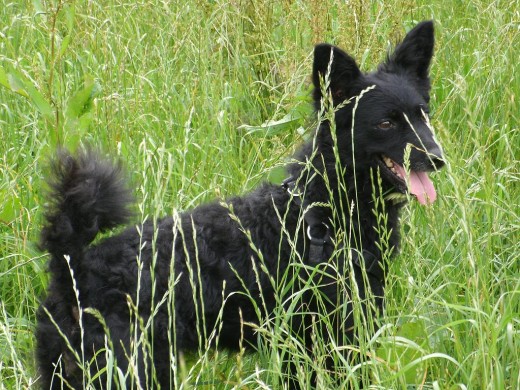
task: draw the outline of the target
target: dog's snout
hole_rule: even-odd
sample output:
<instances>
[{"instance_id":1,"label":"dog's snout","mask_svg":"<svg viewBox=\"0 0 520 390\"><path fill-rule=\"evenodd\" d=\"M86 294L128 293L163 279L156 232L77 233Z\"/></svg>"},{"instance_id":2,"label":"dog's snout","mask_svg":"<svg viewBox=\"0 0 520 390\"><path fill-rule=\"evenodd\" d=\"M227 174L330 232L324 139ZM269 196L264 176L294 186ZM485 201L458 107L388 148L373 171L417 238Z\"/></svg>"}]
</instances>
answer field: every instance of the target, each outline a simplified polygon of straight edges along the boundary
<instances>
[{"instance_id":1,"label":"dog's snout","mask_svg":"<svg viewBox=\"0 0 520 390\"><path fill-rule=\"evenodd\" d=\"M433 146L428 148L428 155L430 160L432 164L435 169L439 169L443 167L445 163L443 156L443 154L441 148L436 144Z\"/></svg>"},{"instance_id":2,"label":"dog's snout","mask_svg":"<svg viewBox=\"0 0 520 390\"><path fill-rule=\"evenodd\" d=\"M436 158L432 158L432 162L434 166L435 169L437 170L441 168L445 165L445 160L441 157L434 157Z\"/></svg>"},{"instance_id":3,"label":"dog's snout","mask_svg":"<svg viewBox=\"0 0 520 390\"><path fill-rule=\"evenodd\" d=\"M420 148L419 147L413 148L410 157L410 161L414 169L427 171L432 170L437 170L443 167L445 163L442 150L437 143L432 141L426 144L422 144Z\"/></svg>"}]
</instances>

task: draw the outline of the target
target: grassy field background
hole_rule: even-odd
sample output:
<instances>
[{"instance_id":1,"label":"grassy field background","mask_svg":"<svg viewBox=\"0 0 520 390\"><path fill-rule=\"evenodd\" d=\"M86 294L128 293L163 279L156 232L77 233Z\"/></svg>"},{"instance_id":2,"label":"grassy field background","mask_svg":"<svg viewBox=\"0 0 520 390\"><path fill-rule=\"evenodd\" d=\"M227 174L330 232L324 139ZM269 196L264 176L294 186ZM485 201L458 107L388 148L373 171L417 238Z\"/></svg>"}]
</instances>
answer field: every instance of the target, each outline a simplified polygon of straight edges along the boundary
<instances>
[{"instance_id":1,"label":"grassy field background","mask_svg":"<svg viewBox=\"0 0 520 390\"><path fill-rule=\"evenodd\" d=\"M373 346L373 357L368 372L374 389L520 389L520 65L520 1L383 1L202 1L86 1L2 0L0 7L0 295L0 389L26 389L38 383L33 360L35 313L49 277L45 271L46 256L37 250L38 233L41 225L46 161L59 143L72 147L86 141L124 159L136 190L141 218L187 209L210 199L245 192L266 178L278 182L283 176L279 168L306 134L312 112L309 102L312 45L324 41L338 44L352 54L366 71L383 59L385 51L419 20L434 18L436 25L436 53L432 68L432 121L447 156L448 166L433 177L440 198L433 207L423 208L412 202L403 214L403 250L391 266L383 335ZM218 379L210 386L202 386L188 364L183 375L183 388L276 388L277 363L267 351L251 355L210 354L190 364ZM273 126L260 126L270 120L279 122Z\"/></svg>"}]
</instances>

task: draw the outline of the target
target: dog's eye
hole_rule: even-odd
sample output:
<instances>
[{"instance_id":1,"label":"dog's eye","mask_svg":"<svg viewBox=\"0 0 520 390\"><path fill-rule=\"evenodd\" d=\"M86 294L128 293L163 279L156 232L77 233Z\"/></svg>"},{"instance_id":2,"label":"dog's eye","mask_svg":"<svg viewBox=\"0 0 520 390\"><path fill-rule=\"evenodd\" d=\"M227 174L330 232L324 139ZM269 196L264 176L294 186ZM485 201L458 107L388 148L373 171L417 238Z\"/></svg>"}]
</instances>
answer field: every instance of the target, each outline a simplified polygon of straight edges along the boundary
<instances>
[{"instance_id":1,"label":"dog's eye","mask_svg":"<svg viewBox=\"0 0 520 390\"><path fill-rule=\"evenodd\" d=\"M386 120L381 122L377 125L379 129L383 130L387 130L393 128L394 124L390 121Z\"/></svg>"}]
</instances>

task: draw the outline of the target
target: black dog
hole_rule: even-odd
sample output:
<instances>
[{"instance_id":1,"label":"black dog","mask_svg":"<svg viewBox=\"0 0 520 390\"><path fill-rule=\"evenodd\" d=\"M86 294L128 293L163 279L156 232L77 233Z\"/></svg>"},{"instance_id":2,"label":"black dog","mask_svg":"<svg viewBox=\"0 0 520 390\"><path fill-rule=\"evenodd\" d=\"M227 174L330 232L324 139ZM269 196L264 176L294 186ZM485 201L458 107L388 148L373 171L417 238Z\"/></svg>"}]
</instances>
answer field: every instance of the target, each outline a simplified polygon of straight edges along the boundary
<instances>
[{"instance_id":1,"label":"black dog","mask_svg":"<svg viewBox=\"0 0 520 390\"><path fill-rule=\"evenodd\" d=\"M353 341L352 303L347 298L355 287L368 317L370 307L382 310L386 261L397 251L399 242L399 212L410 192L423 204L434 202L436 193L426 173L443 166L442 151L434 139L428 123L429 67L434 47L433 23L429 21L417 24L374 73L363 74L351 57L336 47L324 44L315 47L313 75L314 101L320 122L314 138L303 146L287 169L290 176L282 185L264 184L247 195L204 205L189 212L128 228L122 233L90 246L97 234L128 221L130 197L119 168L90 151L78 152L76 157L61 151L53 166L51 207L46 215L47 223L42 233L42 246L51 253L50 268L52 276L47 298L38 312L37 357L44 388L85 387L86 381L83 367L88 363L93 386L104 388L114 375L110 370L114 358L119 368L132 371L143 388L173 388L172 360L179 351L203 348L208 339L219 347L231 348L256 344L258 337L250 324L259 323L282 304L294 311L291 329L312 354L311 337L328 337L315 324L313 313L330 314L340 342ZM348 309L343 311L334 310L341 304ZM318 288L308 288L310 281ZM299 288L308 290L298 295Z\"/></svg>"}]
</instances>

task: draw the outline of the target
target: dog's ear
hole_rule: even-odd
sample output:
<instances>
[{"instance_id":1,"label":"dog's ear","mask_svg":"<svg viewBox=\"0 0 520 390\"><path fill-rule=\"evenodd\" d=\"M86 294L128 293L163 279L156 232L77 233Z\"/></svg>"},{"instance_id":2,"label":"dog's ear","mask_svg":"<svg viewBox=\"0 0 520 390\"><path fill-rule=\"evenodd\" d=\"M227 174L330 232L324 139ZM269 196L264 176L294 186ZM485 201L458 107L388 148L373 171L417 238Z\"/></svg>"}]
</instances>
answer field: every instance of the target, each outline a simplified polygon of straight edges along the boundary
<instances>
[{"instance_id":1,"label":"dog's ear","mask_svg":"<svg viewBox=\"0 0 520 390\"><path fill-rule=\"evenodd\" d=\"M393 73L400 73L405 72L411 75L417 81L425 81L429 84L429 67L433 55L434 43L434 26L433 21L423 21L410 30L401 43L397 46L392 54L390 54L386 62L381 66L380 70Z\"/></svg>"},{"instance_id":2,"label":"dog's ear","mask_svg":"<svg viewBox=\"0 0 520 390\"><path fill-rule=\"evenodd\" d=\"M327 90L331 93L335 104L340 103L349 97L348 91L353 81L362 75L354 59L337 47L327 44L320 44L315 47L314 54L313 74L314 98L316 106L319 107L322 94L322 88L327 86ZM328 82L328 86L326 84L322 85L322 84Z\"/></svg>"}]
</instances>

